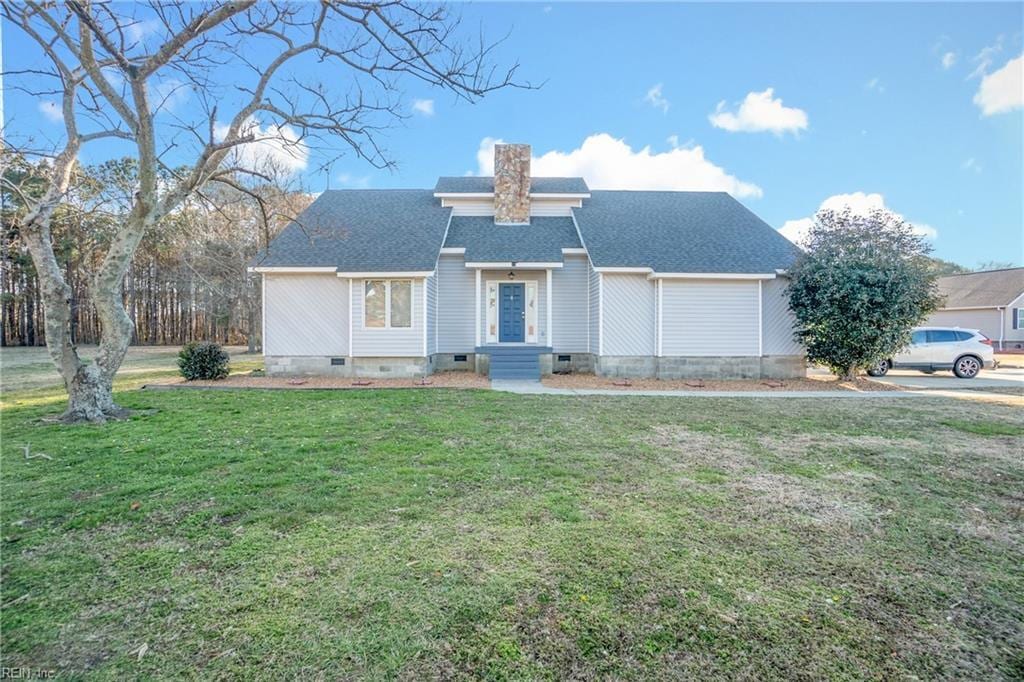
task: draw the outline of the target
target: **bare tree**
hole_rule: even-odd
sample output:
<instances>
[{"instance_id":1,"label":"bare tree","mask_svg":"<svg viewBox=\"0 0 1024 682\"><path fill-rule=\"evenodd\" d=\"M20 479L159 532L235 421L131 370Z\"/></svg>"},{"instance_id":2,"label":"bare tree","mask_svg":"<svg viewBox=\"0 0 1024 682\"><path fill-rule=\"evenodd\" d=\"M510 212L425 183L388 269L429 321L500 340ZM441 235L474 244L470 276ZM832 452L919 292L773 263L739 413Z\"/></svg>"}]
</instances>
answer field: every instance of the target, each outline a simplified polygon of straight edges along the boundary
<instances>
[{"instance_id":1,"label":"bare tree","mask_svg":"<svg viewBox=\"0 0 1024 682\"><path fill-rule=\"evenodd\" d=\"M64 421L101 421L126 414L113 400L112 383L132 338L132 323L123 306L121 292L125 273L142 239L162 219L213 182L244 190L238 176L262 173L253 150L270 149L281 155L302 158L314 144L326 166L345 151L383 169L394 163L379 141L379 132L402 115L400 85L407 77L441 88L468 102L512 84L516 67L498 71L489 62L494 45L481 40L466 45L459 37L459 21L444 8L400 0L377 3L324 0L318 3L256 2L252 0L198 3L182 0L141 3L3 1L3 16L33 40L49 67L6 72L16 83L7 89L37 96L58 95L65 128L45 190L37 198L24 194L23 234L38 274L44 307L47 348L65 383L69 399ZM90 290L102 331L94 364L81 362L70 335L70 291L54 253L50 219L70 189L80 150L87 144L110 140L130 143L137 162L136 186L127 215L91 277ZM185 93L199 101L191 116L180 113L173 104ZM11 130L5 130L5 149L11 146Z\"/></svg>"}]
</instances>

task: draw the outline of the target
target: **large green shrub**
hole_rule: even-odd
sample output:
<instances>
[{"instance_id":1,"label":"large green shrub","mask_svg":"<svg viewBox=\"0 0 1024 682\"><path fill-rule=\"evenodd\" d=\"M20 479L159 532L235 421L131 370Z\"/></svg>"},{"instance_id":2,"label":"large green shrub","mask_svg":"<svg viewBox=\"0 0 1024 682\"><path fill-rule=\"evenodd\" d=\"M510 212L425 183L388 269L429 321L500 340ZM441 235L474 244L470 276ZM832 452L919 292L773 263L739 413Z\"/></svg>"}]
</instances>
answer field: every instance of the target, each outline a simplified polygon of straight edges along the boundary
<instances>
[{"instance_id":1,"label":"large green shrub","mask_svg":"<svg viewBox=\"0 0 1024 682\"><path fill-rule=\"evenodd\" d=\"M187 343L179 353L178 360L181 375L187 380L214 380L226 378L229 371L229 355L218 344L207 341Z\"/></svg>"},{"instance_id":2,"label":"large green shrub","mask_svg":"<svg viewBox=\"0 0 1024 682\"><path fill-rule=\"evenodd\" d=\"M805 345L809 361L825 366L845 380L851 378L856 370L870 367L891 356L909 344L912 328L922 322L940 304L934 269L927 255L931 248L912 226L895 213L880 209L863 216L847 209L842 211L823 210L816 215L813 226L803 243L806 250L790 271L789 302L798 322L797 338Z\"/></svg>"}]
</instances>

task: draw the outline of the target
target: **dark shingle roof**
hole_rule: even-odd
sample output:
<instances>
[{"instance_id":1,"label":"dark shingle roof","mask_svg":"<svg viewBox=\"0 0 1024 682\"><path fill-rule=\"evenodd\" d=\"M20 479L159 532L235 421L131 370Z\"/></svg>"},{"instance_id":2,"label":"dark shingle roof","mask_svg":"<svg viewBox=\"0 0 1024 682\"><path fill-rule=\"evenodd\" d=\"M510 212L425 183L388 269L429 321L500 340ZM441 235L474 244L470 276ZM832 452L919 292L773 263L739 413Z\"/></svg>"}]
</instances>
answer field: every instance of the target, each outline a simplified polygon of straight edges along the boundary
<instances>
[{"instance_id":1,"label":"dark shingle roof","mask_svg":"<svg viewBox=\"0 0 1024 682\"><path fill-rule=\"evenodd\" d=\"M434 269L450 214L451 208L443 208L430 190L329 190L322 193L300 216L272 241L268 250L258 255L252 264L265 267L336 267L342 272L383 271L428 271Z\"/></svg>"},{"instance_id":2,"label":"dark shingle roof","mask_svg":"<svg viewBox=\"0 0 1024 682\"><path fill-rule=\"evenodd\" d=\"M1024 268L1005 269L941 277L938 281L940 291L946 298L943 308L994 307L1008 305L1024 292Z\"/></svg>"},{"instance_id":3,"label":"dark shingle roof","mask_svg":"<svg viewBox=\"0 0 1024 682\"><path fill-rule=\"evenodd\" d=\"M530 225L496 225L490 216L471 217L467 216L457 216L452 218L445 247L465 247L465 261L470 262L563 262L561 248L577 248L581 246L571 217L532 217Z\"/></svg>"},{"instance_id":4,"label":"dark shingle roof","mask_svg":"<svg viewBox=\"0 0 1024 682\"><path fill-rule=\"evenodd\" d=\"M663 273L769 273L790 267L799 253L798 248L729 195L722 192L633 191L593 191L590 199L583 202L583 208L573 209L584 243L595 267L648 267Z\"/></svg>"},{"instance_id":5,"label":"dark shingle roof","mask_svg":"<svg viewBox=\"0 0 1024 682\"><path fill-rule=\"evenodd\" d=\"M582 177L531 177L531 194L584 194L590 191ZM463 176L461 177L440 177L434 189L435 193L493 193L493 176Z\"/></svg>"}]
</instances>

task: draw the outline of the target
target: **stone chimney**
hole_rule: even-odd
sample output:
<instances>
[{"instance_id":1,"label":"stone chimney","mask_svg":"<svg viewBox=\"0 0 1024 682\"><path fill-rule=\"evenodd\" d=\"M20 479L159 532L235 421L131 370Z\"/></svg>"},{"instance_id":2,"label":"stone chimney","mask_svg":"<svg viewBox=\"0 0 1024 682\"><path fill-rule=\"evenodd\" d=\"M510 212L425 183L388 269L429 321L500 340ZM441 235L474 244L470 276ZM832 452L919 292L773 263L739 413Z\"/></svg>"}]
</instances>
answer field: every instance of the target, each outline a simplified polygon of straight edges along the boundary
<instances>
[{"instance_id":1,"label":"stone chimney","mask_svg":"<svg viewBox=\"0 0 1024 682\"><path fill-rule=\"evenodd\" d=\"M494 148L494 200L496 224L528 224L530 213L530 170L531 148L526 144L496 144Z\"/></svg>"}]
</instances>

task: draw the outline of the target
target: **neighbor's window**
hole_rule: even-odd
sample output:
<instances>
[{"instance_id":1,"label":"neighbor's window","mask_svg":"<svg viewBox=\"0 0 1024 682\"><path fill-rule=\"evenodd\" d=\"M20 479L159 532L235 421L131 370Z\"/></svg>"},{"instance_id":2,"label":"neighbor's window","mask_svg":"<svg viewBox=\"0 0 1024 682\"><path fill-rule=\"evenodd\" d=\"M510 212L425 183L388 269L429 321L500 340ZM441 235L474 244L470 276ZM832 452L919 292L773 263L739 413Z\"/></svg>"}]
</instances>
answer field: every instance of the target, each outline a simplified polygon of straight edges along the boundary
<instances>
[{"instance_id":1,"label":"neighbor's window","mask_svg":"<svg viewBox=\"0 0 1024 682\"><path fill-rule=\"evenodd\" d=\"M365 282L365 326L368 328L382 328L386 326L386 294L387 282L383 280L369 280Z\"/></svg>"},{"instance_id":2,"label":"neighbor's window","mask_svg":"<svg viewBox=\"0 0 1024 682\"><path fill-rule=\"evenodd\" d=\"M412 280L366 280L365 285L365 292L364 319L366 328L410 328L412 324Z\"/></svg>"},{"instance_id":3,"label":"neighbor's window","mask_svg":"<svg viewBox=\"0 0 1024 682\"><path fill-rule=\"evenodd\" d=\"M412 326L412 282L407 280L390 281L390 327L408 328Z\"/></svg>"}]
</instances>

